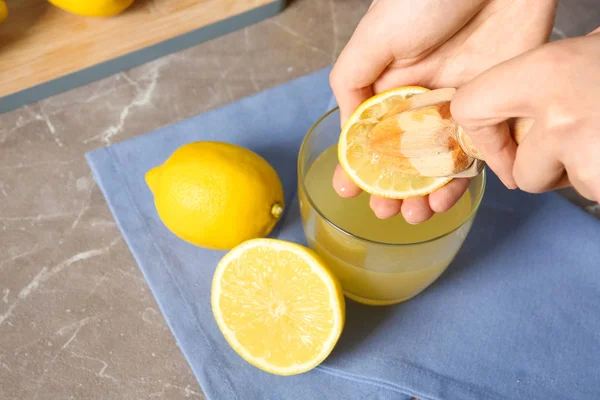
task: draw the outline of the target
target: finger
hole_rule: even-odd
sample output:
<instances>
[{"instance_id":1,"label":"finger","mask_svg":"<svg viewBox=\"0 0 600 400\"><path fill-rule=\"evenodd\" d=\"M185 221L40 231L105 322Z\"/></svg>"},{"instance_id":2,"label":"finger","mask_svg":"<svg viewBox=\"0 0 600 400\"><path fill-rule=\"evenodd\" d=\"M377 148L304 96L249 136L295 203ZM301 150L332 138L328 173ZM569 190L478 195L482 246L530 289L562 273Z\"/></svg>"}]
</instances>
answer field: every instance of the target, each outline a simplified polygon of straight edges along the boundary
<instances>
[{"instance_id":1,"label":"finger","mask_svg":"<svg viewBox=\"0 0 600 400\"><path fill-rule=\"evenodd\" d=\"M401 211L401 209L403 202L402 200L390 199L374 196L370 196L370 207L378 218L382 219L386 219L398 215Z\"/></svg>"},{"instance_id":2,"label":"finger","mask_svg":"<svg viewBox=\"0 0 600 400\"><path fill-rule=\"evenodd\" d=\"M365 100L373 95L371 85L394 59L387 40L381 40L386 36L384 30L385 28L380 13L368 12L362 19L350 40L338 58L330 75L330 84L340 108L340 117L343 125L354 110Z\"/></svg>"},{"instance_id":3,"label":"finger","mask_svg":"<svg viewBox=\"0 0 600 400\"><path fill-rule=\"evenodd\" d=\"M596 176L595 178L585 180L581 178L580 174L577 173L574 168L566 167L569 179L577 193L583 197L589 200L600 202L600 176Z\"/></svg>"},{"instance_id":4,"label":"finger","mask_svg":"<svg viewBox=\"0 0 600 400\"><path fill-rule=\"evenodd\" d=\"M541 50L534 50L493 67L457 90L451 104L451 112L454 119L464 128L467 135L486 161L488 165L509 188L516 188L513 172L517 146L510 134L506 119L513 117L536 117L536 108L547 102L547 98L556 95L549 84L551 68L539 68L548 57L548 53L552 54L552 49L545 48Z\"/></svg>"},{"instance_id":5,"label":"finger","mask_svg":"<svg viewBox=\"0 0 600 400\"><path fill-rule=\"evenodd\" d=\"M380 0L373 0L371 4L369 5L368 10L372 10L372 9L382 3L381 2Z\"/></svg>"},{"instance_id":6,"label":"finger","mask_svg":"<svg viewBox=\"0 0 600 400\"><path fill-rule=\"evenodd\" d=\"M532 193L541 193L555 189L560 184L565 172L562 162L560 162L556 153L557 145L554 138L557 136L543 131L539 124L534 124L518 147L515 161L513 169L513 176L518 187L522 190Z\"/></svg>"},{"instance_id":7,"label":"finger","mask_svg":"<svg viewBox=\"0 0 600 400\"><path fill-rule=\"evenodd\" d=\"M516 155L517 146L510 134L509 126L506 121L502 121L492 125L476 126L478 125L462 125L468 137L473 143L480 154L482 159L486 161L488 166L492 169L508 189L516 189L517 185L513 176L513 167Z\"/></svg>"},{"instance_id":8,"label":"finger","mask_svg":"<svg viewBox=\"0 0 600 400\"><path fill-rule=\"evenodd\" d=\"M418 224L426 221L432 217L434 213L429 205L429 196L420 196L418 197L408 198L403 201L401 209L402 214L406 221L410 224Z\"/></svg>"},{"instance_id":9,"label":"finger","mask_svg":"<svg viewBox=\"0 0 600 400\"><path fill-rule=\"evenodd\" d=\"M432 211L439 213L445 212L454 206L466 191L471 181L471 178L458 178L451 181L439 189L433 192L429 196L429 205Z\"/></svg>"},{"instance_id":10,"label":"finger","mask_svg":"<svg viewBox=\"0 0 600 400\"><path fill-rule=\"evenodd\" d=\"M600 143L597 128L593 123L580 125L577 130L567 129L564 134L557 138L561 141L560 145L559 158L566 169L570 180L574 187L580 194L588 199L596 201L600 201L600 156Z\"/></svg>"},{"instance_id":11,"label":"finger","mask_svg":"<svg viewBox=\"0 0 600 400\"><path fill-rule=\"evenodd\" d=\"M334 172L333 181L333 186L338 195L345 198L352 198L357 196L363 191L355 184L354 184L340 165L338 164Z\"/></svg>"},{"instance_id":12,"label":"finger","mask_svg":"<svg viewBox=\"0 0 600 400\"><path fill-rule=\"evenodd\" d=\"M593 142L587 142L587 147L577 144L578 152L565 150L563 157L563 161L567 171L570 180L576 190L584 197L590 200L600 202L600 158L597 157L599 146L595 146Z\"/></svg>"},{"instance_id":13,"label":"finger","mask_svg":"<svg viewBox=\"0 0 600 400\"><path fill-rule=\"evenodd\" d=\"M573 186L569 179L568 175L565 171L560 179L556 184L553 190L564 189Z\"/></svg>"},{"instance_id":14,"label":"finger","mask_svg":"<svg viewBox=\"0 0 600 400\"><path fill-rule=\"evenodd\" d=\"M430 88L439 87L434 83L435 73L439 68L439 62L408 60L397 60L388 67L372 85L373 93L380 93L404 85L408 85L421 86ZM454 81L453 84L448 84L443 87L457 87Z\"/></svg>"},{"instance_id":15,"label":"finger","mask_svg":"<svg viewBox=\"0 0 600 400\"><path fill-rule=\"evenodd\" d=\"M492 67L458 89L452 101L451 108L451 113L454 119L463 127L478 127L495 125L509 118L517 116L528 117L534 117L534 108L533 99L543 98L547 94L546 79L548 74L545 68L540 68L539 61L541 50L533 50Z\"/></svg>"}]
</instances>

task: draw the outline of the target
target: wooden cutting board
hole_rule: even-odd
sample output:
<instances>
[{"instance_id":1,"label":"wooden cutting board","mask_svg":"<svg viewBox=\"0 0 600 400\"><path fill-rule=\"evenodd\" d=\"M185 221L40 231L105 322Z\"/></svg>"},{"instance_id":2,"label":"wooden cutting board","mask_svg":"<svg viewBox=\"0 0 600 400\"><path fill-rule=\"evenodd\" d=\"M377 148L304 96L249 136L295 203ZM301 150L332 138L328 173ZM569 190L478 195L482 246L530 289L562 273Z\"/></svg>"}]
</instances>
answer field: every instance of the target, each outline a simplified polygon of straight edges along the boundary
<instances>
[{"instance_id":1,"label":"wooden cutting board","mask_svg":"<svg viewBox=\"0 0 600 400\"><path fill-rule=\"evenodd\" d=\"M136 0L133 6L117 17L109 18L89 18L73 15L53 6L45 0L8 0L9 16L0 26L0 97L9 96L0 100L0 112L47 96L142 63L158 57L248 25L275 14L283 8L285 0ZM122 59L131 54L137 55L129 59Z\"/></svg>"}]
</instances>

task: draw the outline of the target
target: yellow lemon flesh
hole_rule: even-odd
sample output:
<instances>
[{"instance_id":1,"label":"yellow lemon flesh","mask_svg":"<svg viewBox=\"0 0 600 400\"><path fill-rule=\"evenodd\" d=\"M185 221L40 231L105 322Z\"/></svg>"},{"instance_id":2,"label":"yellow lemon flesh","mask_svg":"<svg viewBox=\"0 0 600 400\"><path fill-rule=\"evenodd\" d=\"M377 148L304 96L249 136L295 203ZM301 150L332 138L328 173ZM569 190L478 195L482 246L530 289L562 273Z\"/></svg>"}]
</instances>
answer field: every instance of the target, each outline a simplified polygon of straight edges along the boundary
<instances>
[{"instance_id":1,"label":"yellow lemon flesh","mask_svg":"<svg viewBox=\"0 0 600 400\"><path fill-rule=\"evenodd\" d=\"M8 13L8 9L6 4L5 1L1 0L0 1L0 23L4 21L7 17Z\"/></svg>"},{"instance_id":2,"label":"yellow lemon flesh","mask_svg":"<svg viewBox=\"0 0 600 400\"><path fill-rule=\"evenodd\" d=\"M175 235L198 246L221 250L230 249L246 240L263 237L269 234L283 213L284 203L284 195L282 186L276 171L262 158L254 152L233 144L218 142L195 142L183 146L176 150L164 164L147 172L146 181L154 196L155 207L162 221Z\"/></svg>"},{"instance_id":3,"label":"yellow lemon flesh","mask_svg":"<svg viewBox=\"0 0 600 400\"><path fill-rule=\"evenodd\" d=\"M52 4L64 10L78 15L92 17L110 17L119 14L129 7L135 0L47 0Z\"/></svg>"},{"instance_id":4,"label":"yellow lemon flesh","mask_svg":"<svg viewBox=\"0 0 600 400\"><path fill-rule=\"evenodd\" d=\"M270 239L257 239L246 242L235 248L224 257L218 265L213 279L211 300L213 312L218 325L226 340L239 355L251 364L265 371L279 375L293 375L308 371L318 365L330 354L338 340L343 328L345 315L345 305L340 284L324 264L321 258L309 249L293 243Z\"/></svg>"},{"instance_id":5,"label":"yellow lemon flesh","mask_svg":"<svg viewBox=\"0 0 600 400\"><path fill-rule=\"evenodd\" d=\"M338 156L340 164L354 183L368 193L386 198L401 199L429 194L449 182L452 178L444 177L428 177L412 176L404 174L404 170L396 167L402 160L395 157L379 153L370 146L369 135L373 127L387 117L402 111L406 99L415 94L424 92L429 89L416 86L406 86L387 91L374 96L367 100L358 107L345 124L341 133L338 145Z\"/></svg>"}]
</instances>

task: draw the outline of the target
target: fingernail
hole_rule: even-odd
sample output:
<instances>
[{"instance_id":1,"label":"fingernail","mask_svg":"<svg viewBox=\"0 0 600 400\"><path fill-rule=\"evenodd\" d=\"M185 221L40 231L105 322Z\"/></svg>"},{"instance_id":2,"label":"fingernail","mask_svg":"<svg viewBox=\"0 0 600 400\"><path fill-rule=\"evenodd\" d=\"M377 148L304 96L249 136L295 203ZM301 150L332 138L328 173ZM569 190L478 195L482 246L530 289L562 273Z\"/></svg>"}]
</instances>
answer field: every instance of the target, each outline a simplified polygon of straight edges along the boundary
<instances>
[{"instance_id":1,"label":"fingernail","mask_svg":"<svg viewBox=\"0 0 600 400\"><path fill-rule=\"evenodd\" d=\"M408 219L413 215L413 210L409 210L405 216L404 217L406 222L411 225L415 225L419 223L417 222L412 222Z\"/></svg>"},{"instance_id":2,"label":"fingernail","mask_svg":"<svg viewBox=\"0 0 600 400\"><path fill-rule=\"evenodd\" d=\"M378 219L386 219L390 218L394 215L393 211L386 207L376 207L372 209Z\"/></svg>"},{"instance_id":3,"label":"fingernail","mask_svg":"<svg viewBox=\"0 0 600 400\"><path fill-rule=\"evenodd\" d=\"M511 183L512 184L508 184L501 178L500 177L501 182L505 185L504 186L510 190L516 190L517 188L517 186L515 184Z\"/></svg>"},{"instance_id":4,"label":"fingernail","mask_svg":"<svg viewBox=\"0 0 600 400\"><path fill-rule=\"evenodd\" d=\"M346 191L346 187L342 186L343 187L339 187L338 190L339 192L344 193Z\"/></svg>"},{"instance_id":5,"label":"fingernail","mask_svg":"<svg viewBox=\"0 0 600 400\"><path fill-rule=\"evenodd\" d=\"M378 219L386 219L386 216L381 211L375 210L374 209L372 210L375 215Z\"/></svg>"}]
</instances>

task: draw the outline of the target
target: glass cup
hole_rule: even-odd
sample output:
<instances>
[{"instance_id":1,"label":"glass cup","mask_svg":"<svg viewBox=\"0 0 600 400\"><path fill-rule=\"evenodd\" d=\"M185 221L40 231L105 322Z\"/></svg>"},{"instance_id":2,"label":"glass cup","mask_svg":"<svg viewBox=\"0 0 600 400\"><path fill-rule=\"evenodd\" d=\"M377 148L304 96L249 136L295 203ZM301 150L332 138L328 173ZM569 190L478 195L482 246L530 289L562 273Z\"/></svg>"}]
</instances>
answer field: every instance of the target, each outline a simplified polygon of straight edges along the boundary
<instances>
[{"instance_id":1,"label":"glass cup","mask_svg":"<svg viewBox=\"0 0 600 400\"><path fill-rule=\"evenodd\" d=\"M331 147L337 145L340 131L339 110L334 109L323 116L312 126L304 140L299 153L298 168L299 199L303 228L309 247L318 253L341 282L345 295L351 299L368 305L388 305L408 300L421 292L439 277L453 260L468 234L483 196L485 185L485 172L472 180L468 189L469 203L465 198L462 214L446 220L439 216L439 226L423 225L413 228L407 225L404 239L398 243L383 241L359 235L332 222L332 215L328 215L325 209L332 213L332 203L336 208L335 214L343 207L346 200L329 195L331 181L334 165L337 160ZM307 175L316 159L328 149L329 169L323 175L320 185L307 184ZM421 229L418 241L405 240L412 235L410 229ZM371 212L365 199L365 206L357 212ZM373 220L372 229L376 231L378 222ZM433 218L429 223L436 224ZM430 230L432 236L426 236Z\"/></svg>"}]
</instances>

